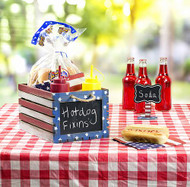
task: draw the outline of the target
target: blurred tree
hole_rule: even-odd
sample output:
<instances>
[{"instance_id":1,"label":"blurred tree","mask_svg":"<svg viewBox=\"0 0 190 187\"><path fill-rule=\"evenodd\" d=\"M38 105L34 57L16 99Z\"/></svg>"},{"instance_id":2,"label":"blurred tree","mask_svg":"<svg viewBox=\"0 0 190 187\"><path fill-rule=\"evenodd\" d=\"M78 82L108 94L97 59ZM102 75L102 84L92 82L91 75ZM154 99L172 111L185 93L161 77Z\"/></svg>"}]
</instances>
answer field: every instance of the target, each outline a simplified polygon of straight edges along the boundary
<instances>
[{"instance_id":1,"label":"blurred tree","mask_svg":"<svg viewBox=\"0 0 190 187\"><path fill-rule=\"evenodd\" d=\"M7 20L8 22L8 27L10 36L10 40L9 41L12 49L14 50L17 47L15 46L21 44L25 43L26 39L26 4L24 1L20 0L6 0L8 1L4 1L4 7L5 7L3 11L3 18Z\"/></svg>"},{"instance_id":2,"label":"blurred tree","mask_svg":"<svg viewBox=\"0 0 190 187\"><path fill-rule=\"evenodd\" d=\"M103 1L99 0L95 1L91 0L93 1L86 1L86 5L84 9L84 12L82 16L82 21L81 25L82 27L86 27L87 29L86 33L84 33L84 36L88 38L88 41L94 45L94 48L92 58L92 63L95 64L97 63L97 46L103 43L109 46L114 44L115 40L120 33L120 25L121 23L119 19L113 19L113 13L119 8L110 2L110 5L106 5ZM121 7L119 7L121 13Z\"/></svg>"},{"instance_id":3,"label":"blurred tree","mask_svg":"<svg viewBox=\"0 0 190 187\"><path fill-rule=\"evenodd\" d=\"M133 47L134 47L135 41L135 29L136 24L138 21L146 18L149 17L148 11L153 5L157 1L153 0L152 1L144 0L127 0L127 4L128 2L130 7L129 18L130 28L129 35L127 56L131 56L131 52Z\"/></svg>"},{"instance_id":4,"label":"blurred tree","mask_svg":"<svg viewBox=\"0 0 190 187\"><path fill-rule=\"evenodd\" d=\"M1 40L0 39L1 44L0 45L3 43L7 43L9 44L11 48L11 52L14 52L19 44L23 45L25 43L26 39L26 11L25 6L26 8L26 4L24 1L20 0L9 0L5 1L1 1L1 5L3 8L2 14L1 17L7 24L7 28L3 24L2 29L7 30L10 37L7 38L3 37L3 33L5 33L3 30L0 34ZM4 55L4 60L6 67L6 71L7 75L12 81L14 89L15 90L17 89L17 85L16 76L15 72L11 72L9 62L9 56L11 55L5 52ZM1 24L2 26L2 21Z\"/></svg>"},{"instance_id":5,"label":"blurred tree","mask_svg":"<svg viewBox=\"0 0 190 187\"><path fill-rule=\"evenodd\" d=\"M162 28L160 34L160 55L168 57L168 63L170 76L173 80L175 77L173 73L174 69L173 56L173 51L174 33L174 17L173 2L171 2L167 0L168 1L163 1L165 6L164 6L163 10L162 19L163 25L162 23Z\"/></svg>"},{"instance_id":6,"label":"blurred tree","mask_svg":"<svg viewBox=\"0 0 190 187\"><path fill-rule=\"evenodd\" d=\"M103 44L105 44L109 46L114 44L114 39L120 34L120 30L119 29L121 24L120 19L113 19L113 12L117 9L119 8L120 12L122 11L122 7L117 7L111 4L110 3L110 7L106 7L104 1L100 0L95 1L91 0L87 0L89 1L84 1L85 5L81 10L81 7L76 4L70 4L66 1L63 6L64 12L64 16L62 17L58 17L58 20L62 21L63 20L67 20L67 18L71 15L76 15L81 17L81 21L71 25L81 28L88 28L82 36L87 39L88 45L91 45L93 49L92 58L92 63L95 64L97 63L97 49L98 45Z\"/></svg>"},{"instance_id":7,"label":"blurred tree","mask_svg":"<svg viewBox=\"0 0 190 187\"><path fill-rule=\"evenodd\" d=\"M48 9L45 13L51 13L55 12L58 20L61 21L66 20L69 24L69 20L68 18L72 15L78 16L81 18L79 22L75 22L71 23L73 26L81 28L82 27L88 28L82 36L87 39L86 41L92 50L92 57L91 61L96 65L98 57L97 51L97 47L102 44L105 44L106 46L110 46L114 45L118 38L119 37L124 38L128 34L126 45L128 46L128 50L126 52L126 57L131 55L132 49L135 43L135 34L136 24L138 21L149 17L147 13L148 11L157 0L150 1L146 0L122 0L118 1L114 0L103 0L105 1L99 0L95 1L91 0L71 1L68 0L63 3L63 16L58 16L53 8L53 4L49 5ZM128 30L122 26L128 24ZM84 6L80 6L83 1Z\"/></svg>"}]
</instances>

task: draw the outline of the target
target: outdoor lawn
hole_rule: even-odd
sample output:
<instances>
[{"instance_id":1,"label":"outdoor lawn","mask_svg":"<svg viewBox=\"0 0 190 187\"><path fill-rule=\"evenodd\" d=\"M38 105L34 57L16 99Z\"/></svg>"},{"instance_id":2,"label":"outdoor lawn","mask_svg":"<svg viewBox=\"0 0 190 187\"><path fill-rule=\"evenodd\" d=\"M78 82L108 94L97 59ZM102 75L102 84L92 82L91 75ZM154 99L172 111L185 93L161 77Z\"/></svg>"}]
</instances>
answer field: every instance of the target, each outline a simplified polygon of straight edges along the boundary
<instances>
[{"instance_id":1,"label":"outdoor lawn","mask_svg":"<svg viewBox=\"0 0 190 187\"><path fill-rule=\"evenodd\" d=\"M123 75L111 74L107 74L106 73L104 82L102 83L102 87L108 88L110 90L109 95L110 93L110 97L109 99L110 103L121 103L122 101L122 79ZM172 99L173 103L190 103L190 83L186 82L174 81L172 83ZM10 87L8 85L8 79L0 79L0 88L1 86L0 93L0 106L1 106L6 103L17 103L18 101L18 96L17 91L15 91ZM23 78L19 78L18 82L22 83L27 81L27 77L21 77Z\"/></svg>"}]
</instances>

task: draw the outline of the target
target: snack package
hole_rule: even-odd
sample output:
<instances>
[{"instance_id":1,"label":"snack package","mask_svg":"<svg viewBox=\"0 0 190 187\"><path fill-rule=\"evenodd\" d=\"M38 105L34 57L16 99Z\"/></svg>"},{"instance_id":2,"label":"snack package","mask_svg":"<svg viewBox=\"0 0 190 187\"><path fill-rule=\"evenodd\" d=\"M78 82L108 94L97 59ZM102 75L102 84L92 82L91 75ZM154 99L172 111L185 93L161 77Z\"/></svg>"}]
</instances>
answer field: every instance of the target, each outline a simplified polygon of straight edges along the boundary
<instances>
[{"instance_id":1,"label":"snack package","mask_svg":"<svg viewBox=\"0 0 190 187\"><path fill-rule=\"evenodd\" d=\"M70 86L76 86L80 84L84 81L84 75L74 64L68 57L66 52L66 48L70 42L75 41L86 29L76 29L68 24L52 21L46 21L33 36L31 43L43 47L47 50L47 54L38 60L33 66L30 72L29 77L28 86L34 86L39 84L43 84L44 82L51 81L58 76L58 67L60 64L62 68L61 75L67 78L68 81L71 81Z\"/></svg>"},{"instance_id":2,"label":"snack package","mask_svg":"<svg viewBox=\"0 0 190 187\"><path fill-rule=\"evenodd\" d=\"M139 124L141 125L128 125L121 133L123 138L128 141L141 142L146 142L158 144L164 144L168 139L169 135L169 131L167 127L166 126L154 125L145 125Z\"/></svg>"}]
</instances>

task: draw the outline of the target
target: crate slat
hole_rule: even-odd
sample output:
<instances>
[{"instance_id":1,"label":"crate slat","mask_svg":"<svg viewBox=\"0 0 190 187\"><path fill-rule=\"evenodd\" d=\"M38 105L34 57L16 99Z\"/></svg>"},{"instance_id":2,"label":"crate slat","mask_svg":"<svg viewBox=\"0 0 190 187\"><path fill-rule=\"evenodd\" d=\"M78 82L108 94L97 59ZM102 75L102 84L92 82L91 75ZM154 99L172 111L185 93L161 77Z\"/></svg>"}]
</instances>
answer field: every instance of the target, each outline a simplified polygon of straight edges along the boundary
<instances>
[{"instance_id":1,"label":"crate slat","mask_svg":"<svg viewBox=\"0 0 190 187\"><path fill-rule=\"evenodd\" d=\"M50 99L48 100L53 100L53 98L52 93L41 89L30 87L25 84L19 84L18 86L18 90L20 90L20 91L28 93L34 95L39 96L43 98Z\"/></svg>"},{"instance_id":2,"label":"crate slat","mask_svg":"<svg viewBox=\"0 0 190 187\"><path fill-rule=\"evenodd\" d=\"M71 86L70 89L71 93L73 91L77 91L82 89L82 84L77 84L79 85Z\"/></svg>"},{"instance_id":3,"label":"crate slat","mask_svg":"<svg viewBox=\"0 0 190 187\"><path fill-rule=\"evenodd\" d=\"M27 93L20 91L18 93L19 97L23 98L30 101L37 103L50 108L53 108L53 102L51 100L45 99L41 97L38 97L38 96Z\"/></svg>"},{"instance_id":4,"label":"crate slat","mask_svg":"<svg viewBox=\"0 0 190 187\"><path fill-rule=\"evenodd\" d=\"M53 133L53 127L52 125L42 121L29 116L22 113L19 113L19 119L23 121L31 124L35 126L48 131L52 133Z\"/></svg>"},{"instance_id":5,"label":"crate slat","mask_svg":"<svg viewBox=\"0 0 190 187\"><path fill-rule=\"evenodd\" d=\"M53 142L53 134L49 132L32 125L21 120L20 119L19 124L20 128L25 131L29 133L30 134L34 135L48 141Z\"/></svg>"},{"instance_id":6,"label":"crate slat","mask_svg":"<svg viewBox=\"0 0 190 187\"><path fill-rule=\"evenodd\" d=\"M19 107L19 112L27 115L40 120L50 124L53 125L53 117L48 116L46 115L35 111L22 106Z\"/></svg>"},{"instance_id":7,"label":"crate slat","mask_svg":"<svg viewBox=\"0 0 190 187\"><path fill-rule=\"evenodd\" d=\"M37 111L50 116L53 117L52 110L52 109L47 107L47 106L40 105L36 103L34 103L30 101L28 101L24 99L20 98L19 100L19 104L24 107Z\"/></svg>"}]
</instances>

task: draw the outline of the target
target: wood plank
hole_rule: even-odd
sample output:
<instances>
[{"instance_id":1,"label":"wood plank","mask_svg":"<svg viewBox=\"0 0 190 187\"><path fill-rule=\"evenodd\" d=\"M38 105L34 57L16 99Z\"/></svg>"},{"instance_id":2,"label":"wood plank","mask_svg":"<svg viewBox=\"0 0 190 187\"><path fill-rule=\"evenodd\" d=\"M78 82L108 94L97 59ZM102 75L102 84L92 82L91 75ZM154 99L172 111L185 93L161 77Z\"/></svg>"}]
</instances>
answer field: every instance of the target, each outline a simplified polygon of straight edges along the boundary
<instances>
[{"instance_id":1,"label":"wood plank","mask_svg":"<svg viewBox=\"0 0 190 187\"><path fill-rule=\"evenodd\" d=\"M71 80L84 77L84 72L83 74L82 72L77 74L71 75L70 74L69 80Z\"/></svg>"},{"instance_id":2,"label":"wood plank","mask_svg":"<svg viewBox=\"0 0 190 187\"><path fill-rule=\"evenodd\" d=\"M18 90L20 90L20 91L28 93L34 95L44 98L51 100L53 100L53 96L52 93L41 89L30 87L25 84L19 84L18 86Z\"/></svg>"},{"instance_id":3,"label":"wood plank","mask_svg":"<svg viewBox=\"0 0 190 187\"><path fill-rule=\"evenodd\" d=\"M19 125L20 129L21 129L29 133L29 134L36 135L38 137L47 141L53 142L53 133L51 133L42 129L39 128L30 124L20 120L19 123Z\"/></svg>"},{"instance_id":4,"label":"wood plank","mask_svg":"<svg viewBox=\"0 0 190 187\"><path fill-rule=\"evenodd\" d=\"M23 92L24 91L19 91L18 93L19 97L23 98L30 101L35 102L35 103L43 105L50 108L53 108L53 101L40 97L38 97L38 96Z\"/></svg>"},{"instance_id":5,"label":"wood plank","mask_svg":"<svg viewBox=\"0 0 190 187\"><path fill-rule=\"evenodd\" d=\"M85 80L84 76L83 78L75 79L67 81L70 85L70 87L72 87L78 85L82 85L82 82L86 81Z\"/></svg>"},{"instance_id":6,"label":"wood plank","mask_svg":"<svg viewBox=\"0 0 190 187\"><path fill-rule=\"evenodd\" d=\"M22 106L19 106L19 112L35 118L39 120L43 121L52 125L53 125L53 118L44 114L40 113L35 111Z\"/></svg>"},{"instance_id":7,"label":"wood plank","mask_svg":"<svg viewBox=\"0 0 190 187\"><path fill-rule=\"evenodd\" d=\"M78 84L80 85L77 85L70 87L70 91L72 92L82 90L82 84Z\"/></svg>"},{"instance_id":8,"label":"wood plank","mask_svg":"<svg viewBox=\"0 0 190 187\"><path fill-rule=\"evenodd\" d=\"M19 102L20 105L33 110L37 111L50 116L53 117L52 110L53 109L49 108L46 106L41 105L27 100L21 98L20 97Z\"/></svg>"},{"instance_id":9,"label":"wood plank","mask_svg":"<svg viewBox=\"0 0 190 187\"><path fill-rule=\"evenodd\" d=\"M31 124L40 128L48 131L52 133L53 133L53 127L52 125L42 121L29 116L22 113L19 113L19 119L23 121Z\"/></svg>"}]
</instances>

